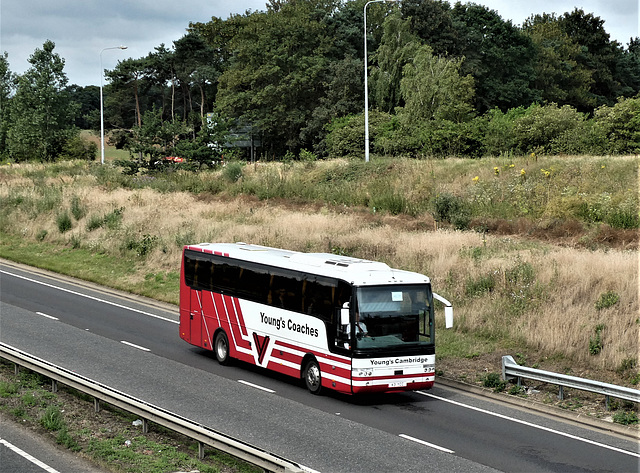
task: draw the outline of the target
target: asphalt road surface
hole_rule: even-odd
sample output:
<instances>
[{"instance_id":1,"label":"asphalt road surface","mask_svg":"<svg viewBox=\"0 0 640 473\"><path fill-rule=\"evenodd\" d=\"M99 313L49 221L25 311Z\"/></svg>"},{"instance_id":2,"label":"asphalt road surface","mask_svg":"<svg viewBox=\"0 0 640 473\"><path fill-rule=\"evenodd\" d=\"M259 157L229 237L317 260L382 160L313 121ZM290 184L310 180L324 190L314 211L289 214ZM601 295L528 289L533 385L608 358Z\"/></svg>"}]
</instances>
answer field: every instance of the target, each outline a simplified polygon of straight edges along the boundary
<instances>
[{"instance_id":1,"label":"asphalt road surface","mask_svg":"<svg viewBox=\"0 0 640 473\"><path fill-rule=\"evenodd\" d=\"M178 337L177 308L4 262L0 264L0 341L203 424L320 472L423 472L428 470L454 472L637 472L640 457L635 440L506 405L439 385L430 391L352 398L328 392L320 396L309 395L299 381L241 363L221 367L210 352L188 345Z\"/></svg>"}]
</instances>

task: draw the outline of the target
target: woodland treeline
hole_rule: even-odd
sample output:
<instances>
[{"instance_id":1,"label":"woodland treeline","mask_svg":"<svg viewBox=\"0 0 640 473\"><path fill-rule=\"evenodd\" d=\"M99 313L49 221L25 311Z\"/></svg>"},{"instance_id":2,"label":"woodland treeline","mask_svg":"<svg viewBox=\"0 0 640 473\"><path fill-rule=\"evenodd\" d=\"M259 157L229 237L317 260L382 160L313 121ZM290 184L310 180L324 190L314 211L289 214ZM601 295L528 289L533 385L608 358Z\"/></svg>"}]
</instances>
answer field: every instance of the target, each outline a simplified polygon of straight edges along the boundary
<instances>
[{"instance_id":1,"label":"woodland treeline","mask_svg":"<svg viewBox=\"0 0 640 473\"><path fill-rule=\"evenodd\" d=\"M560 15L548 14L530 16L518 27L483 5L435 0L404 0L400 3L377 3L367 6L367 25L371 151L376 154L422 158L455 156L468 157L530 154L626 154L640 151L640 38L631 38L625 46L610 38L602 19L578 8ZM230 147L239 130L252 133L260 141L259 156L266 159L362 158L364 151L364 72L363 11L366 0L268 0L264 9L188 25L185 35L170 46L161 44L144 57L121 60L114 69L105 71L105 124L111 143L131 151L132 169L153 168L165 156L181 156L189 166L203 166L230 154L243 155L242 149ZM32 66L23 76L11 73L7 53L0 57L0 155L9 160L33 159L52 160L61 157L96 153L78 138L77 129L99 129L99 88L68 85L63 60L54 51L55 45L49 40L29 58Z\"/></svg>"}]
</instances>

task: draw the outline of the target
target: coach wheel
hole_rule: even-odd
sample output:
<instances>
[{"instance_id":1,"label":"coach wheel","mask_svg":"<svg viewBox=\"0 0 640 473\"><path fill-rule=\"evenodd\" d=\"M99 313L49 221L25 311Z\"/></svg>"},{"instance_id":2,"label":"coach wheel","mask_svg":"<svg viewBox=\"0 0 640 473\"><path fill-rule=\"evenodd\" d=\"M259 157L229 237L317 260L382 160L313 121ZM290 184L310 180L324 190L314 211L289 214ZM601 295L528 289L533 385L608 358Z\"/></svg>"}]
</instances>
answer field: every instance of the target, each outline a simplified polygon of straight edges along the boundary
<instances>
[{"instance_id":1,"label":"coach wheel","mask_svg":"<svg viewBox=\"0 0 640 473\"><path fill-rule=\"evenodd\" d=\"M311 359L306 365L303 374L305 381L306 386L312 394L318 394L321 389L321 374L319 366L315 359Z\"/></svg>"},{"instance_id":2,"label":"coach wheel","mask_svg":"<svg viewBox=\"0 0 640 473\"><path fill-rule=\"evenodd\" d=\"M226 335L223 331L219 331L215 337L214 346L214 350L217 361L222 365L227 365L229 362L229 346L228 339Z\"/></svg>"}]
</instances>

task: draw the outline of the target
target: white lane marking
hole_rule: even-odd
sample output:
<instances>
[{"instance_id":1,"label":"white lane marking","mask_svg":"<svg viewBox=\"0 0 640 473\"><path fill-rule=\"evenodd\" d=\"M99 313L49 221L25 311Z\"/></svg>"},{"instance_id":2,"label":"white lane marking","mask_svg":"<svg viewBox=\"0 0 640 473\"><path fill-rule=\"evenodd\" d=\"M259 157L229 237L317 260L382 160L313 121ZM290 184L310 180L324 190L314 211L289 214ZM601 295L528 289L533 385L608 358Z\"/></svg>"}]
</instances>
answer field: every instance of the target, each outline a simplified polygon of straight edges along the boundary
<instances>
[{"instance_id":1,"label":"white lane marking","mask_svg":"<svg viewBox=\"0 0 640 473\"><path fill-rule=\"evenodd\" d=\"M503 419L555 434L575 440L600 447L620 453L640 458L640 453L633 452L615 447L574 435L570 434L546 427L504 415L496 413L480 408L472 406L421 391L416 391L416 393L462 407Z\"/></svg>"},{"instance_id":2,"label":"white lane marking","mask_svg":"<svg viewBox=\"0 0 640 473\"><path fill-rule=\"evenodd\" d=\"M151 351L150 349L143 347L139 345L133 344L133 343L122 340L121 343L135 348L140 350L148 352Z\"/></svg>"},{"instance_id":3,"label":"white lane marking","mask_svg":"<svg viewBox=\"0 0 640 473\"><path fill-rule=\"evenodd\" d=\"M35 458L29 454L5 440L0 437L0 443L24 458L29 461L33 463L44 470L49 473L59 473L58 471L39 460Z\"/></svg>"},{"instance_id":4,"label":"white lane marking","mask_svg":"<svg viewBox=\"0 0 640 473\"><path fill-rule=\"evenodd\" d=\"M58 318L41 312L36 312L36 314L41 316L47 318L54 320L59 320Z\"/></svg>"},{"instance_id":5,"label":"white lane marking","mask_svg":"<svg viewBox=\"0 0 640 473\"><path fill-rule=\"evenodd\" d=\"M399 434L400 437L420 444L439 450L443 452L452 454L455 453L454 451L434 444L425 441L409 436L405 434Z\"/></svg>"},{"instance_id":6,"label":"white lane marking","mask_svg":"<svg viewBox=\"0 0 640 473\"><path fill-rule=\"evenodd\" d=\"M170 319L137 309L113 302L92 296L68 289L43 282L3 270L0 270L0 273L12 276L31 282L55 289L92 300L127 310L175 324L179 324L180 322Z\"/></svg>"},{"instance_id":7,"label":"white lane marking","mask_svg":"<svg viewBox=\"0 0 640 473\"><path fill-rule=\"evenodd\" d=\"M271 393L275 393L275 391L268 388L263 387L243 380L238 380L239 383L258 389Z\"/></svg>"}]
</instances>

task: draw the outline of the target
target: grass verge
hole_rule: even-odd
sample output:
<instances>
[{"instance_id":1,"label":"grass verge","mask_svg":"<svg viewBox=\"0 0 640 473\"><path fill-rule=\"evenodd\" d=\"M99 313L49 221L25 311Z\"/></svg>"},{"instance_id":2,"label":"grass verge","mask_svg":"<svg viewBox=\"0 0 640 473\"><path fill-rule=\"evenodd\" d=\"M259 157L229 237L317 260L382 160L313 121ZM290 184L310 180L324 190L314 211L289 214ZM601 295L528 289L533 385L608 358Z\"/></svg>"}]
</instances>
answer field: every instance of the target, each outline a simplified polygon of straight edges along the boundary
<instances>
[{"instance_id":1,"label":"grass verge","mask_svg":"<svg viewBox=\"0 0 640 473\"><path fill-rule=\"evenodd\" d=\"M50 380L24 369L16 376L13 364L0 360L0 414L16 421L37 435L41 435L87 459L109 472L145 473L162 473L197 470L202 473L255 473L263 470L214 449L205 449L205 457L202 461L197 458L198 446L195 441L151 423L149 433L143 435L140 427L134 425L136 417L121 410L105 404L99 413L94 412L92 400L88 396L61 385L57 393L50 392Z\"/></svg>"}]
</instances>

